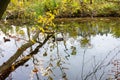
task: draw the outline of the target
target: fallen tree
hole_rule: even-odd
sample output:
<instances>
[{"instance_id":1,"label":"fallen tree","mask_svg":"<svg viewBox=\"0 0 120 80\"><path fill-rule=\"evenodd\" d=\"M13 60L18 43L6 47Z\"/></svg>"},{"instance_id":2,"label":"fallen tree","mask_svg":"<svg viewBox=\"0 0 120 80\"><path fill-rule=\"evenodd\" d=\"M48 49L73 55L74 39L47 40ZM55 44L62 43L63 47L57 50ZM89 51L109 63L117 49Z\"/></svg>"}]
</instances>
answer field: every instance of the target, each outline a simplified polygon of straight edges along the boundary
<instances>
[{"instance_id":1,"label":"fallen tree","mask_svg":"<svg viewBox=\"0 0 120 80\"><path fill-rule=\"evenodd\" d=\"M21 46L11 58L4 63L2 64L4 65L0 66L0 80L5 80L9 75L9 74L15 70L20 66L24 64L36 54L37 54L39 50L49 39L52 35L53 34L47 34L47 36L42 43L41 41L38 46L32 51L27 55L21 59L17 61L17 59L18 59L20 55L22 55L25 50L29 48L33 45L35 44L35 43L31 41ZM38 36L39 32L34 36L34 39L35 41Z\"/></svg>"}]
</instances>

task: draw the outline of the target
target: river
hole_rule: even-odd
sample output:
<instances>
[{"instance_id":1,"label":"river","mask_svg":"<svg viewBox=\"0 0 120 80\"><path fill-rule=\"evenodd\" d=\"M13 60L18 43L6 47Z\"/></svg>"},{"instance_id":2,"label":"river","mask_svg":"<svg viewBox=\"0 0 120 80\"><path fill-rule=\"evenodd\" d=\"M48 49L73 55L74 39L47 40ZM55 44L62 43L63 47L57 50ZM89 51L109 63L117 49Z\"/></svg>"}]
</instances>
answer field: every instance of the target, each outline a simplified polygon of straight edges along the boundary
<instances>
[{"instance_id":1,"label":"river","mask_svg":"<svg viewBox=\"0 0 120 80\"><path fill-rule=\"evenodd\" d=\"M120 22L117 18L116 20L111 18L110 19L106 19L102 18L104 19L86 20L82 21L81 19L79 20L80 19L75 20L71 19L69 21L61 20L60 20L54 23L58 26L55 30L55 35L54 33L55 41L54 38L50 38L39 50L32 58L23 65L19 66L16 70L12 72L6 80L113 80L119 78L120 70ZM1 26L0 29L0 65L7 61L10 57L14 55L15 53L19 48L21 46L29 41L31 37L35 34L36 30L36 28L32 25L24 25L22 26L10 25L6 27ZM24 51L22 55L17 59L17 61L24 57L24 56L29 54L32 51L38 46L38 43L35 43L34 45ZM39 33L39 41L43 40L45 35L41 33L40 35ZM2 38L4 37L10 40L6 41Z\"/></svg>"}]
</instances>

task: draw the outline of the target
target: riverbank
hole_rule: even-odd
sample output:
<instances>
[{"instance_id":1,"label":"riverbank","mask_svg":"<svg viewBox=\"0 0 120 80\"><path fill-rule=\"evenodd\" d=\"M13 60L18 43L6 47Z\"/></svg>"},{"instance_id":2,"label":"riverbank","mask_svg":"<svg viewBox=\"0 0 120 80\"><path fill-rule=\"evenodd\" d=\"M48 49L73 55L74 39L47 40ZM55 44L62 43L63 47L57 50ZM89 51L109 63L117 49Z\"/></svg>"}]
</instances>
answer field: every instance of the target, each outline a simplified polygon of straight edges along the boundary
<instances>
[{"instance_id":1,"label":"riverbank","mask_svg":"<svg viewBox=\"0 0 120 80\"><path fill-rule=\"evenodd\" d=\"M119 2L110 2L106 0L98 1L93 1L91 4L89 1L85 1L81 2L77 0L56 0L58 1L54 0L43 0L41 3L41 0L31 1L21 1L23 0L16 1L12 0L8 7L8 10L7 8L5 15L4 13L3 19L23 19L24 21L28 19L33 20L31 21L35 21L40 15L42 16L47 12L49 12L53 14L57 18L77 18L92 17L90 18L95 17L120 17L120 7Z\"/></svg>"},{"instance_id":2,"label":"riverbank","mask_svg":"<svg viewBox=\"0 0 120 80\"><path fill-rule=\"evenodd\" d=\"M103 20L107 22L110 21L120 20L120 17L91 17L93 18L89 17L83 17L81 18L55 18L54 22L70 22L74 21L81 22L87 22L91 21L89 22L94 21L103 21Z\"/></svg>"}]
</instances>

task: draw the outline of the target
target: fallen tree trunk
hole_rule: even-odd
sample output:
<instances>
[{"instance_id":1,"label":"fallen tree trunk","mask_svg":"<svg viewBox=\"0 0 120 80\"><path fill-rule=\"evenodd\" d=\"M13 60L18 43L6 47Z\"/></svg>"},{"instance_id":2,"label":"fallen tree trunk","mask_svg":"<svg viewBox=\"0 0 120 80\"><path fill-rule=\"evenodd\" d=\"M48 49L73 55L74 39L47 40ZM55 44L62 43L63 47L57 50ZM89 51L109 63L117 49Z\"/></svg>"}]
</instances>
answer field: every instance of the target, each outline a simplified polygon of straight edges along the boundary
<instances>
[{"instance_id":1,"label":"fallen tree trunk","mask_svg":"<svg viewBox=\"0 0 120 80\"><path fill-rule=\"evenodd\" d=\"M9 66L5 69L3 70L2 71L0 74L0 80L4 80L8 77L11 72L15 70L20 66L24 64L30 59L34 56L33 55L37 54L39 52L39 48L41 48L49 39L52 35L48 35L43 42L44 43L39 44L32 52L29 53L31 54L29 54L20 60L16 62L13 63L15 64L10 65L8 64L4 65L3 63L3 67L5 66ZM14 56L16 55L12 56L12 57L16 57ZM8 61L7 60L7 62L8 62ZM0 69L1 70L1 67Z\"/></svg>"},{"instance_id":2,"label":"fallen tree trunk","mask_svg":"<svg viewBox=\"0 0 120 80\"><path fill-rule=\"evenodd\" d=\"M2 72L8 69L10 65L11 65L17 60L20 55L22 55L25 50L35 44L33 41L37 41L36 40L38 37L40 32L39 30L33 38L33 40L32 40L27 43L23 45L19 48L18 49L15 54L11 57L10 57L9 61L8 59L5 63L4 62L2 66L0 66L0 76Z\"/></svg>"}]
</instances>

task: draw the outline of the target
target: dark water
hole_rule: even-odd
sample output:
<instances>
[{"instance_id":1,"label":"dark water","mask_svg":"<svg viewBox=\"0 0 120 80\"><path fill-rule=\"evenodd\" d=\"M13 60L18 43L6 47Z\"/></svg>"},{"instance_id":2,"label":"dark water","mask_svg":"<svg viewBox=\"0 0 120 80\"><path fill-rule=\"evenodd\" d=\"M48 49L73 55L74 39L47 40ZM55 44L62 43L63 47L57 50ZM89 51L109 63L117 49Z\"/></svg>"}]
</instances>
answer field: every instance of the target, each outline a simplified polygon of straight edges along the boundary
<instances>
[{"instance_id":1,"label":"dark water","mask_svg":"<svg viewBox=\"0 0 120 80\"><path fill-rule=\"evenodd\" d=\"M120 73L119 69L120 53L120 21L118 20L107 20L107 21L103 19L104 20L91 21L79 22L79 20L75 21L66 22L62 22L56 23L57 27L55 35L56 39L64 38L62 39L65 39L60 41L56 40L57 41L53 42L53 38L50 38L45 45L41 48L40 48L38 53L31 58L28 62L23 65L18 67L14 72L12 72L6 80L10 80L12 77L12 80L106 80L106 79L110 80L114 80L116 75L118 79L119 77L119 73ZM26 25L25 25L21 27L12 25L5 27L1 26L0 29L0 65L1 65L5 62L13 55L14 55L18 48L22 45L28 42L30 38L34 35L36 30L34 26ZM36 43L28 49L24 51L24 52L18 59L18 60L22 58L31 52L32 49L33 51L38 44L39 43ZM39 40L43 40L44 34L40 34L39 36ZM3 36L4 37L11 40L9 41L4 42Z\"/></svg>"}]
</instances>

